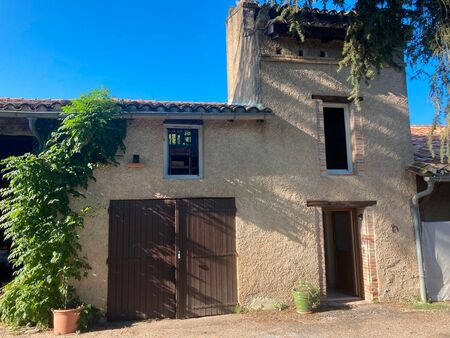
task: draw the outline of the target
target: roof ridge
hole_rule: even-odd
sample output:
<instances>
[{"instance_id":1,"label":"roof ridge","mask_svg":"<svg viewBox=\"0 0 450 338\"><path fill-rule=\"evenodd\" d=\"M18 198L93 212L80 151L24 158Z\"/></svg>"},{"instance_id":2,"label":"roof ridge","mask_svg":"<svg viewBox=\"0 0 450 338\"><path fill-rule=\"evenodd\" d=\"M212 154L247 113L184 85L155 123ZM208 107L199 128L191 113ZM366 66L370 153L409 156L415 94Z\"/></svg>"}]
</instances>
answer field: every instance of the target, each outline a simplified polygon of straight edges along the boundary
<instances>
[{"instance_id":1,"label":"roof ridge","mask_svg":"<svg viewBox=\"0 0 450 338\"><path fill-rule=\"evenodd\" d=\"M144 103L167 104L185 104L208 105L221 105L234 106L251 107L255 106L251 105L233 103L214 101L171 101L167 100L145 99L141 99L123 98L113 97L113 100L127 102L140 102ZM67 102L75 99L70 98L36 98L14 97L0 97L0 102L14 103L21 102L37 103L42 102Z\"/></svg>"}]
</instances>

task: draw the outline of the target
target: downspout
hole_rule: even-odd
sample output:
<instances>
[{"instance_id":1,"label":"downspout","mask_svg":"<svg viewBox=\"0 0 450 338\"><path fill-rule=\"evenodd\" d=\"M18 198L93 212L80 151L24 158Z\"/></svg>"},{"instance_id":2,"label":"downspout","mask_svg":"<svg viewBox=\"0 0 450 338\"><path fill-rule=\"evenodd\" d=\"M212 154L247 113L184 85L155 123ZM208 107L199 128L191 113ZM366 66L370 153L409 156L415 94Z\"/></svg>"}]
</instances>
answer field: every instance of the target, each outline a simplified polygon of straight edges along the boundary
<instances>
[{"instance_id":1,"label":"downspout","mask_svg":"<svg viewBox=\"0 0 450 338\"><path fill-rule=\"evenodd\" d=\"M425 190L418 193L413 196L411 206L413 213L414 229L416 241L416 248L417 254L419 275L420 295L422 303L427 303L427 296L425 282L425 278L423 261L422 240L422 230L420 213L419 204L419 200L424 197L429 195L433 192L434 188L435 181L427 177L423 179L427 182L427 187Z\"/></svg>"},{"instance_id":2,"label":"downspout","mask_svg":"<svg viewBox=\"0 0 450 338\"><path fill-rule=\"evenodd\" d=\"M41 136L40 136L36 126L37 122L38 119L35 117L28 117L28 125L31 132L34 137L35 137L39 144L39 147L43 147L44 145L44 143Z\"/></svg>"},{"instance_id":3,"label":"downspout","mask_svg":"<svg viewBox=\"0 0 450 338\"><path fill-rule=\"evenodd\" d=\"M37 118L35 117L28 117L28 125L30 130L34 137L35 136L40 142L38 134L36 127Z\"/></svg>"}]
</instances>

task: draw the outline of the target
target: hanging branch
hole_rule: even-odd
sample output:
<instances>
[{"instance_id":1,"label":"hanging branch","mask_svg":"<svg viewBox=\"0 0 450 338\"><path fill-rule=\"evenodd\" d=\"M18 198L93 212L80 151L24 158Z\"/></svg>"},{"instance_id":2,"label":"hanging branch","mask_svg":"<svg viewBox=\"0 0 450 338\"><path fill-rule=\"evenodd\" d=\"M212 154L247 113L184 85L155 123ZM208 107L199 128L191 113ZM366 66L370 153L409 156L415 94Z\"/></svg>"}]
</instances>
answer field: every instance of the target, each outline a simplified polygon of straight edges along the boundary
<instances>
[{"instance_id":1,"label":"hanging branch","mask_svg":"<svg viewBox=\"0 0 450 338\"><path fill-rule=\"evenodd\" d=\"M433 123L433 133L437 127L444 125L444 131L439 133L442 141L441 154L441 161L448 160L450 152L449 146L450 142L450 96L450 0L359 0L355 2L342 0L322 0L323 7L332 6L339 9L345 9L347 5L351 6L355 9L345 14L348 21L342 56L338 69L349 68L349 75L348 80L352 88L349 98L354 100L356 106L360 109L359 99L362 85L370 86L371 81L387 66L397 69L405 69L404 61L415 70L418 75L425 75L429 79L430 89L430 97L434 105L436 114ZM300 43L304 42L304 29L302 24L303 16L316 2L311 0L298 1L264 1L265 5L275 7L280 14L279 18L288 25L290 34L299 38ZM427 74L423 69L430 64L434 66L434 74Z\"/></svg>"}]
</instances>

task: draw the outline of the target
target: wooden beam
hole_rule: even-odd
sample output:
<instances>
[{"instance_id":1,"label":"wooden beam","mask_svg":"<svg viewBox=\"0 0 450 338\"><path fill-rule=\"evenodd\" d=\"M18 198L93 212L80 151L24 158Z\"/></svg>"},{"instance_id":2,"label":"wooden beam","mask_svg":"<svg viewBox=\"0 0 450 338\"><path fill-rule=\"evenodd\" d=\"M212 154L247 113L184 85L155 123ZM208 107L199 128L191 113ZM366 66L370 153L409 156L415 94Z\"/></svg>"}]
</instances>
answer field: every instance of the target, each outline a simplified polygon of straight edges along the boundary
<instances>
[{"instance_id":1,"label":"wooden beam","mask_svg":"<svg viewBox=\"0 0 450 338\"><path fill-rule=\"evenodd\" d=\"M349 100L347 96L340 96L322 95L312 95L312 99L317 100L322 100L323 102L330 103L349 103L353 101L354 100ZM363 101L363 97L359 97L359 101Z\"/></svg>"},{"instance_id":2,"label":"wooden beam","mask_svg":"<svg viewBox=\"0 0 450 338\"><path fill-rule=\"evenodd\" d=\"M307 207L312 207L333 208L363 208L373 206L377 204L377 202L375 201L307 201Z\"/></svg>"}]
</instances>

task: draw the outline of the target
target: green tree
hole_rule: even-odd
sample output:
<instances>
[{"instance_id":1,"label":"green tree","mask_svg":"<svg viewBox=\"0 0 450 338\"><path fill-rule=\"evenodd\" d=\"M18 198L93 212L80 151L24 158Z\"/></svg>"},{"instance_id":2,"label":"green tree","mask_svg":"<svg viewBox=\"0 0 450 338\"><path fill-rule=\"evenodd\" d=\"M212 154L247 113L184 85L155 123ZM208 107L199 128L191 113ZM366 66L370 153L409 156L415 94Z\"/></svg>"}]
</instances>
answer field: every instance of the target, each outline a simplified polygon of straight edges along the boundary
<instances>
[{"instance_id":1,"label":"green tree","mask_svg":"<svg viewBox=\"0 0 450 338\"><path fill-rule=\"evenodd\" d=\"M7 238L12 239L12 249L10 259L16 271L15 278L5 288L0 300L1 320L10 325L27 325L49 326L52 308L66 308L73 299L73 291L69 285L70 281L81 279L89 268L87 260L81 253L78 232L84 226L83 217L88 209L78 211L71 208L71 199L83 197L82 190L87 188L89 181L94 179L94 169L101 164L116 164L115 157L118 148L124 148L123 140L126 135L126 122L122 117L120 106L109 95L108 90L102 89L93 91L82 96L63 108L60 127L52 134L44 150L37 154L28 154L18 157L11 157L1 162L5 166L4 175L9 181L9 187L1 190L0 213L0 227L4 229Z\"/></svg>"},{"instance_id":2,"label":"green tree","mask_svg":"<svg viewBox=\"0 0 450 338\"><path fill-rule=\"evenodd\" d=\"M449 95L450 83L450 0L322 0L323 8L331 7L344 10L350 8L354 9L347 12L348 24L343 49L343 56L339 66L349 68L349 80L353 89L350 96L359 105L358 98L362 82L369 85L371 81L380 71L386 65L400 69L404 67L404 61L411 66L417 76L424 76L430 80L430 95L436 111L434 122L435 127L440 124L446 125L441 137L441 159L450 155L449 143L450 137L449 117L450 109ZM280 16L289 26L291 34L298 36L300 41L304 41L304 30L302 25L303 15L317 3L312 0L270 0L261 2L266 6L277 6ZM426 65L432 65L435 73L429 74L424 71Z\"/></svg>"}]
</instances>

